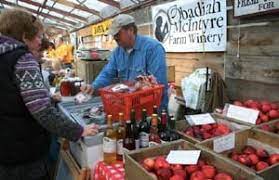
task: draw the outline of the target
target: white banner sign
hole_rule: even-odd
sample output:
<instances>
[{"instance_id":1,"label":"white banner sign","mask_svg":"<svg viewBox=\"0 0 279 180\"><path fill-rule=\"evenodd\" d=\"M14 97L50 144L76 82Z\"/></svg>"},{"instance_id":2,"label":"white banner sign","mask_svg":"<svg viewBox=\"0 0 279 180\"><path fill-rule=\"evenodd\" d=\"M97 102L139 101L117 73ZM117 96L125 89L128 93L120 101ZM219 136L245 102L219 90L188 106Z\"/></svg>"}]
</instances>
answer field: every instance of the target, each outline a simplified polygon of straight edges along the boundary
<instances>
[{"instance_id":1,"label":"white banner sign","mask_svg":"<svg viewBox=\"0 0 279 180\"><path fill-rule=\"evenodd\" d=\"M279 10L279 0L234 0L234 16L240 16L252 14L265 12Z\"/></svg>"},{"instance_id":2,"label":"white banner sign","mask_svg":"<svg viewBox=\"0 0 279 180\"><path fill-rule=\"evenodd\" d=\"M203 52L226 51L227 34L226 32L227 20L226 0L188 0L186 1L177 1L152 7L152 16L154 37L163 44L167 52Z\"/></svg>"}]
</instances>

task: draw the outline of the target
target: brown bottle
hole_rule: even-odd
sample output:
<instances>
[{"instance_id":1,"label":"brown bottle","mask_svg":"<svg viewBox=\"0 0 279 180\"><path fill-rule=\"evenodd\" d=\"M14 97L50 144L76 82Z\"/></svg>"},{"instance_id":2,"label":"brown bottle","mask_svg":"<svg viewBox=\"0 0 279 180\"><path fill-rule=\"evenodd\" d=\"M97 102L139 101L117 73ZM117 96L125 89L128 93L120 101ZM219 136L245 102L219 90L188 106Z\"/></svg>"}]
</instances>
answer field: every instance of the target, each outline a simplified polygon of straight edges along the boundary
<instances>
[{"instance_id":1,"label":"brown bottle","mask_svg":"<svg viewBox=\"0 0 279 180\"><path fill-rule=\"evenodd\" d=\"M135 141L134 136L132 130L132 126L131 121L126 121L126 130L125 137L123 143L123 147L128 150L134 150L135 148Z\"/></svg>"},{"instance_id":2,"label":"brown bottle","mask_svg":"<svg viewBox=\"0 0 279 180\"><path fill-rule=\"evenodd\" d=\"M125 128L124 115L123 113L119 113L119 126L117 130L117 160L118 160L122 161L123 159L123 143L125 136Z\"/></svg>"},{"instance_id":3,"label":"brown bottle","mask_svg":"<svg viewBox=\"0 0 279 180\"><path fill-rule=\"evenodd\" d=\"M151 144L155 142L155 143L159 143L159 144L161 143L160 138L158 132L158 118L157 114L152 114L151 123L150 131L149 140Z\"/></svg>"},{"instance_id":4,"label":"brown bottle","mask_svg":"<svg viewBox=\"0 0 279 180\"><path fill-rule=\"evenodd\" d=\"M116 162L116 142L117 134L115 130L113 129L112 122L112 115L108 115L107 118L107 128L104 134L103 143L103 150L104 162L108 164L112 164L112 163Z\"/></svg>"},{"instance_id":5,"label":"brown bottle","mask_svg":"<svg viewBox=\"0 0 279 180\"><path fill-rule=\"evenodd\" d=\"M139 126L136 120L136 114L135 109L131 109L130 118L132 125L132 132L134 136L135 144L135 149L139 149L140 147L140 139L139 130Z\"/></svg>"}]
</instances>

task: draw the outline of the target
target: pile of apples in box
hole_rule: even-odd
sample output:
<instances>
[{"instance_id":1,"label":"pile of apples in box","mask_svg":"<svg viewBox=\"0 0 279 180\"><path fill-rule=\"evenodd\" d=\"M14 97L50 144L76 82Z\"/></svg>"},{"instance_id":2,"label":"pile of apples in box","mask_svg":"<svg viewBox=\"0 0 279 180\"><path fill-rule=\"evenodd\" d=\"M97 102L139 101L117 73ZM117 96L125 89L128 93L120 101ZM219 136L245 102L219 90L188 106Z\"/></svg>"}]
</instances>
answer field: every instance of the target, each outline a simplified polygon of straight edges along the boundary
<instances>
[{"instance_id":1,"label":"pile of apples in box","mask_svg":"<svg viewBox=\"0 0 279 180\"><path fill-rule=\"evenodd\" d=\"M279 154L269 154L265 149L261 148L256 148L247 145L247 146L244 147L240 153L239 153L235 151L230 154L230 158L243 164L257 171L260 171L274 164L275 164L279 163Z\"/></svg>"},{"instance_id":2,"label":"pile of apples in box","mask_svg":"<svg viewBox=\"0 0 279 180\"><path fill-rule=\"evenodd\" d=\"M258 110L260 111L259 116L256 122L257 125L263 123L267 122L271 120L279 118L279 109L278 104L269 102L270 101L264 101L248 100L243 102L238 100L237 100L233 102L233 104L239 106L253 109Z\"/></svg>"},{"instance_id":3,"label":"pile of apples in box","mask_svg":"<svg viewBox=\"0 0 279 180\"><path fill-rule=\"evenodd\" d=\"M154 158L145 158L141 164L144 168L154 176L155 176L160 180L183 180L187 179L192 180L202 180L206 179L219 180L231 180L233 179L231 175L223 172L219 172L215 167L200 159L199 159L197 164L195 165L170 164L167 161L165 156L158 156Z\"/></svg>"},{"instance_id":4,"label":"pile of apples in box","mask_svg":"<svg viewBox=\"0 0 279 180\"><path fill-rule=\"evenodd\" d=\"M204 140L219 136L229 134L231 131L229 127L225 124L221 123L214 123L212 124L198 125L189 127L184 130L184 133L189 136L196 138L200 140Z\"/></svg>"}]
</instances>

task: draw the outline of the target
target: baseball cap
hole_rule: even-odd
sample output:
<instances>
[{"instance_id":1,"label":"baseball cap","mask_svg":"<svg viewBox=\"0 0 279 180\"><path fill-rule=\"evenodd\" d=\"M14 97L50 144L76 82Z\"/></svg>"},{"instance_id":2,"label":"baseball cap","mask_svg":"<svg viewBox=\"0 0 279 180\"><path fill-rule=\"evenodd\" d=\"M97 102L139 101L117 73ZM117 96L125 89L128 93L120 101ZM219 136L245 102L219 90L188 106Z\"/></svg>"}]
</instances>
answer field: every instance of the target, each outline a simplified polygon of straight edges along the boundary
<instances>
[{"instance_id":1,"label":"baseball cap","mask_svg":"<svg viewBox=\"0 0 279 180\"><path fill-rule=\"evenodd\" d=\"M109 30L108 33L108 34L113 35L113 36L117 34L121 28L122 27L129 24L134 23L135 21L134 17L131 16L126 14L121 14L117 16L113 19L113 20Z\"/></svg>"}]
</instances>

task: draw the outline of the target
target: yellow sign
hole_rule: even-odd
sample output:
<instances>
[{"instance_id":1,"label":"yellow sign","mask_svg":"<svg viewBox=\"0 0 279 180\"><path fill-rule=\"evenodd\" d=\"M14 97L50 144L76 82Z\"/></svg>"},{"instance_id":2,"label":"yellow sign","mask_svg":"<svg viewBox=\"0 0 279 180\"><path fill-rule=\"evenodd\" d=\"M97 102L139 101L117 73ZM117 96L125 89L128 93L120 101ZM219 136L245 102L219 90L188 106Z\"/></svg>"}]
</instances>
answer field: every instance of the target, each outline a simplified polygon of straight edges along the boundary
<instances>
[{"instance_id":1,"label":"yellow sign","mask_svg":"<svg viewBox=\"0 0 279 180\"><path fill-rule=\"evenodd\" d=\"M112 22L112 19L107 19L109 20L106 20L100 23L93 25L92 26L92 35L95 36L107 34L109 28Z\"/></svg>"}]
</instances>

